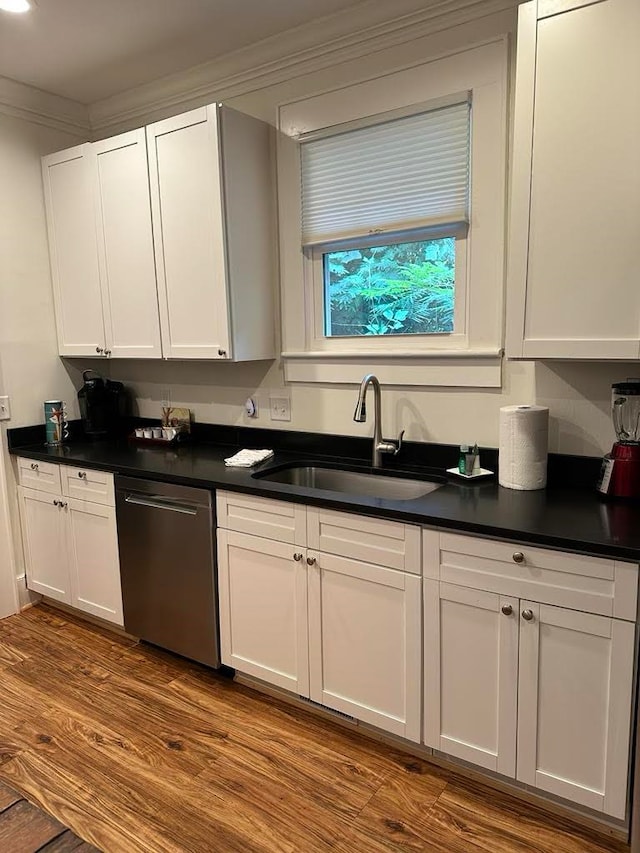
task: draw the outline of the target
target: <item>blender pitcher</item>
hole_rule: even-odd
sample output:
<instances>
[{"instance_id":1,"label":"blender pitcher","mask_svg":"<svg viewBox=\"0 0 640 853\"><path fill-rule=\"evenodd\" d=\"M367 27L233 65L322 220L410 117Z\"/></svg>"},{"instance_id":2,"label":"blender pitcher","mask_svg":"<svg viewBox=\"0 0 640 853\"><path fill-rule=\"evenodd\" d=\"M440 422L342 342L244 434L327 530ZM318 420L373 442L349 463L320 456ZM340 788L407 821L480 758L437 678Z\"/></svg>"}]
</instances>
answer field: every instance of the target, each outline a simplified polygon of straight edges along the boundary
<instances>
[{"instance_id":1,"label":"blender pitcher","mask_svg":"<svg viewBox=\"0 0 640 853\"><path fill-rule=\"evenodd\" d=\"M618 442L640 444L640 379L629 379L612 385L612 412L614 426Z\"/></svg>"},{"instance_id":2,"label":"blender pitcher","mask_svg":"<svg viewBox=\"0 0 640 853\"><path fill-rule=\"evenodd\" d=\"M625 498L640 498L640 378L630 378L612 385L612 417L617 439L612 448L611 452L604 457L598 488L601 493L610 497Z\"/></svg>"}]
</instances>

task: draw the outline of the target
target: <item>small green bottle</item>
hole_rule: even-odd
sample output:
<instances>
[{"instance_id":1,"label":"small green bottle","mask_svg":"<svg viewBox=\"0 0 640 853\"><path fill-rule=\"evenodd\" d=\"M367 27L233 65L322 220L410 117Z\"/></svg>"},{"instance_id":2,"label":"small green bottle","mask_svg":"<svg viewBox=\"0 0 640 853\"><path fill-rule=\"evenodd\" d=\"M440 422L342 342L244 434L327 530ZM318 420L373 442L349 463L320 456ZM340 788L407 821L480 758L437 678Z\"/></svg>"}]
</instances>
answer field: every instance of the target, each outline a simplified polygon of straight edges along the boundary
<instances>
[{"instance_id":1,"label":"small green bottle","mask_svg":"<svg viewBox=\"0 0 640 853\"><path fill-rule=\"evenodd\" d=\"M460 474L466 474L466 456L469 452L469 446L465 444L460 446L460 452L458 466L458 470Z\"/></svg>"}]
</instances>

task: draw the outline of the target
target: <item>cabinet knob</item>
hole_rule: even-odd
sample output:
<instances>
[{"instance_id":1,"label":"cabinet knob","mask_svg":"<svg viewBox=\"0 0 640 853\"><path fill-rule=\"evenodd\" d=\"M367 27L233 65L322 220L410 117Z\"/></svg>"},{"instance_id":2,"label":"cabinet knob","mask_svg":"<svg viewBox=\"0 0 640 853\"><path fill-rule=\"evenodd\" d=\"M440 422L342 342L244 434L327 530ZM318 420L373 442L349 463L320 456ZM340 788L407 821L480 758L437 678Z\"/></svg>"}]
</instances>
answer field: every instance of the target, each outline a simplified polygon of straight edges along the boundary
<instances>
[{"instance_id":1,"label":"cabinet knob","mask_svg":"<svg viewBox=\"0 0 640 853\"><path fill-rule=\"evenodd\" d=\"M86 472L82 471L78 472L78 477L81 479L86 480L87 476Z\"/></svg>"},{"instance_id":2,"label":"cabinet knob","mask_svg":"<svg viewBox=\"0 0 640 853\"><path fill-rule=\"evenodd\" d=\"M309 566L316 565L317 561L315 557L307 557L307 559L306 561Z\"/></svg>"},{"instance_id":3,"label":"cabinet knob","mask_svg":"<svg viewBox=\"0 0 640 853\"><path fill-rule=\"evenodd\" d=\"M227 352L226 351L222 349L218 349L218 355L221 357L225 357L227 356Z\"/></svg>"},{"instance_id":4,"label":"cabinet knob","mask_svg":"<svg viewBox=\"0 0 640 853\"><path fill-rule=\"evenodd\" d=\"M101 354L104 352L104 348L97 346L96 348L96 352L97 354Z\"/></svg>"},{"instance_id":5,"label":"cabinet knob","mask_svg":"<svg viewBox=\"0 0 640 853\"><path fill-rule=\"evenodd\" d=\"M61 501L59 501L56 499L53 500L53 505L56 506L61 506Z\"/></svg>"},{"instance_id":6,"label":"cabinet knob","mask_svg":"<svg viewBox=\"0 0 640 853\"><path fill-rule=\"evenodd\" d=\"M112 351L109 349L105 349L104 351L104 355L107 357L111 356Z\"/></svg>"},{"instance_id":7,"label":"cabinet knob","mask_svg":"<svg viewBox=\"0 0 640 853\"><path fill-rule=\"evenodd\" d=\"M30 468L34 471L38 471L39 467L38 463L31 463Z\"/></svg>"},{"instance_id":8,"label":"cabinet knob","mask_svg":"<svg viewBox=\"0 0 640 853\"><path fill-rule=\"evenodd\" d=\"M522 618L526 621L531 621L535 618L534 617L533 611L529 609L526 609L522 611Z\"/></svg>"},{"instance_id":9,"label":"cabinet knob","mask_svg":"<svg viewBox=\"0 0 640 853\"><path fill-rule=\"evenodd\" d=\"M501 608L502 613L506 616L510 616L511 615L513 611L513 607L510 605L503 605Z\"/></svg>"},{"instance_id":10,"label":"cabinet knob","mask_svg":"<svg viewBox=\"0 0 640 853\"><path fill-rule=\"evenodd\" d=\"M302 561L303 557L303 554L301 553L294 553L293 555L293 559L297 562L298 562Z\"/></svg>"},{"instance_id":11,"label":"cabinet knob","mask_svg":"<svg viewBox=\"0 0 640 853\"><path fill-rule=\"evenodd\" d=\"M68 505L68 503L66 502L60 501L59 505L63 508L66 508Z\"/></svg>"},{"instance_id":12,"label":"cabinet knob","mask_svg":"<svg viewBox=\"0 0 640 853\"><path fill-rule=\"evenodd\" d=\"M521 564L525 562L525 556L522 552L518 551L518 552L513 553L512 558L515 563Z\"/></svg>"}]
</instances>

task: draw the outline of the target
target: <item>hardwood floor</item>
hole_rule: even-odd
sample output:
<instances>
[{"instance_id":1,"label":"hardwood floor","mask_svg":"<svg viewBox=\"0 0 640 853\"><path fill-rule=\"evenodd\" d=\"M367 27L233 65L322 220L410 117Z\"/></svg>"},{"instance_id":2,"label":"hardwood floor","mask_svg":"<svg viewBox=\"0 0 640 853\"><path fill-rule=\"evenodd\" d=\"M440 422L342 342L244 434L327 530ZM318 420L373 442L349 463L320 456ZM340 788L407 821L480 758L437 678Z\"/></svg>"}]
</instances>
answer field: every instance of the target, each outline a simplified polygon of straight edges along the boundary
<instances>
[{"instance_id":1,"label":"hardwood floor","mask_svg":"<svg viewBox=\"0 0 640 853\"><path fill-rule=\"evenodd\" d=\"M90 843L108 853L215 853L480 853L618 853L629 849L478 785L234 683L202 667L119 637L42 606L0 622L0 779ZM23 853L20 849L3 847L0 835L0 851Z\"/></svg>"}]
</instances>

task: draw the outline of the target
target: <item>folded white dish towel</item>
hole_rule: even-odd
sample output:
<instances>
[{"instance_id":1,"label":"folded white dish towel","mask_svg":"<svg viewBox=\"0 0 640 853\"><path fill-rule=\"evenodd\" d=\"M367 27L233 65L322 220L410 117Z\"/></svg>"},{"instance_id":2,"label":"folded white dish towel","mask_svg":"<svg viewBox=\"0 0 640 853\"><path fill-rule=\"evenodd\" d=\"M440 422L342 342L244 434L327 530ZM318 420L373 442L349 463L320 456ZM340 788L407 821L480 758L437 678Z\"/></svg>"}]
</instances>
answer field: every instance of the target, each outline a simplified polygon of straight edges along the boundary
<instances>
[{"instance_id":1,"label":"folded white dish towel","mask_svg":"<svg viewBox=\"0 0 640 853\"><path fill-rule=\"evenodd\" d=\"M243 449L232 456L225 459L225 465L231 467L251 467L273 456L274 454L273 450L265 449L261 450Z\"/></svg>"}]
</instances>

